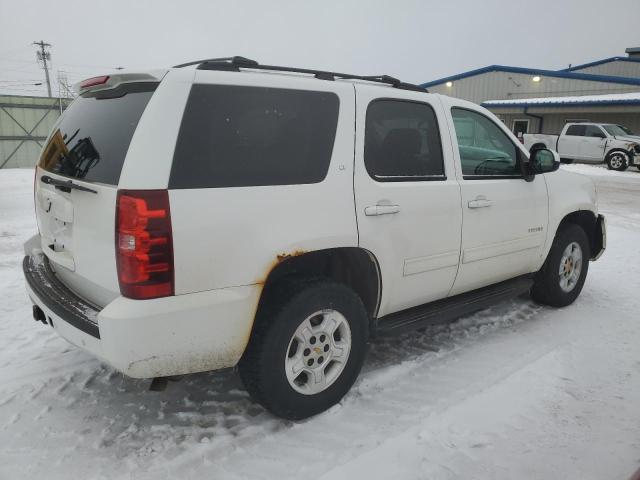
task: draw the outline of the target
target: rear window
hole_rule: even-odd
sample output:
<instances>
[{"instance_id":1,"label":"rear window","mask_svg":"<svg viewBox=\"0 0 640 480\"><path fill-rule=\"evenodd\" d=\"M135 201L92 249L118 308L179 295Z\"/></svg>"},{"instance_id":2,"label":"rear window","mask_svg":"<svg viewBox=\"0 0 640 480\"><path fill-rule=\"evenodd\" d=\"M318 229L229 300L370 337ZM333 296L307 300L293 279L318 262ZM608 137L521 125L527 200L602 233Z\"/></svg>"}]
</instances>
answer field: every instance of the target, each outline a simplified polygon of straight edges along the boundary
<instances>
[{"instance_id":1,"label":"rear window","mask_svg":"<svg viewBox=\"0 0 640 480\"><path fill-rule=\"evenodd\" d=\"M128 148L139 120L157 84L143 83L139 84L127 84L117 88L100 92L89 92L76 99L65 112L45 148L40 159L39 166L47 171L82 180L113 185L117 185Z\"/></svg>"},{"instance_id":2,"label":"rear window","mask_svg":"<svg viewBox=\"0 0 640 480\"><path fill-rule=\"evenodd\" d=\"M192 88L182 122L174 156L169 185L173 189L234 187L318 183L325 178L330 162L336 131L340 99L334 93L257 87L195 84Z\"/></svg>"}]
</instances>

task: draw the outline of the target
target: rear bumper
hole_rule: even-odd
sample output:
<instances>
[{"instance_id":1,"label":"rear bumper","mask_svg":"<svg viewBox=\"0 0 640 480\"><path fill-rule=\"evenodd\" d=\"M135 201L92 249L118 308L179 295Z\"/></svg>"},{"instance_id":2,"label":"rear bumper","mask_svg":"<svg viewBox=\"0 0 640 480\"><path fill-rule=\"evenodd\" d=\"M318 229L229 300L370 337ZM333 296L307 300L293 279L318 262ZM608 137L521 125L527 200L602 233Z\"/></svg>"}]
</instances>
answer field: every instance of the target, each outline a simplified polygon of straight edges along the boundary
<instances>
[{"instance_id":1,"label":"rear bumper","mask_svg":"<svg viewBox=\"0 0 640 480\"><path fill-rule=\"evenodd\" d=\"M185 374L234 366L243 354L249 339L261 290L261 285L241 286L150 300L134 300L118 297L102 309L88 303L73 293L57 279L46 258L26 256L23 263L27 289L33 303L43 311L47 321L59 334L71 343L88 351L128 376L142 378Z\"/></svg>"},{"instance_id":2,"label":"rear bumper","mask_svg":"<svg viewBox=\"0 0 640 480\"><path fill-rule=\"evenodd\" d=\"M23 262L23 272L30 292L32 296L37 296L45 306L59 317L65 318L68 323L83 332L100 340L100 335L97 320L97 316L100 311L99 308L82 299L69 289L55 276L46 257L41 256L25 256Z\"/></svg>"}]
</instances>

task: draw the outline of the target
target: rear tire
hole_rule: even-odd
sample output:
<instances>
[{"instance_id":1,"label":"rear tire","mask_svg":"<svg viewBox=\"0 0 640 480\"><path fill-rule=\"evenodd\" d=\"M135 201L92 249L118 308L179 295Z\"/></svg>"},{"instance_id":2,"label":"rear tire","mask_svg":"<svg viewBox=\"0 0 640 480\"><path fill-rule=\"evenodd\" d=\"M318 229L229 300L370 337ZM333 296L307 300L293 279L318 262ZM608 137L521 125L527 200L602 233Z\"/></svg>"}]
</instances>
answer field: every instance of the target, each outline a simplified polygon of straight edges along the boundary
<instances>
[{"instance_id":1,"label":"rear tire","mask_svg":"<svg viewBox=\"0 0 640 480\"><path fill-rule=\"evenodd\" d=\"M573 164L574 160L572 159L564 158L562 158L560 159L561 163L566 164Z\"/></svg>"},{"instance_id":2,"label":"rear tire","mask_svg":"<svg viewBox=\"0 0 640 480\"><path fill-rule=\"evenodd\" d=\"M628 168L629 164L629 160L628 156L625 152L619 151L613 151L606 156L606 162L608 169L618 171L624 171Z\"/></svg>"},{"instance_id":3,"label":"rear tire","mask_svg":"<svg viewBox=\"0 0 640 480\"><path fill-rule=\"evenodd\" d=\"M269 289L261 303L250 342L239 364L239 374L247 390L254 399L275 415L292 420L304 419L324 411L340 401L354 383L362 367L366 353L369 330L368 315L359 296L345 285L323 278L298 278L283 279Z\"/></svg>"},{"instance_id":4,"label":"rear tire","mask_svg":"<svg viewBox=\"0 0 640 480\"><path fill-rule=\"evenodd\" d=\"M588 238L585 232L580 226L573 224L568 224L558 231L546 260L542 268L536 275L530 296L537 302L556 307L564 307L574 302L582 290L588 270L590 254L590 248Z\"/></svg>"}]
</instances>

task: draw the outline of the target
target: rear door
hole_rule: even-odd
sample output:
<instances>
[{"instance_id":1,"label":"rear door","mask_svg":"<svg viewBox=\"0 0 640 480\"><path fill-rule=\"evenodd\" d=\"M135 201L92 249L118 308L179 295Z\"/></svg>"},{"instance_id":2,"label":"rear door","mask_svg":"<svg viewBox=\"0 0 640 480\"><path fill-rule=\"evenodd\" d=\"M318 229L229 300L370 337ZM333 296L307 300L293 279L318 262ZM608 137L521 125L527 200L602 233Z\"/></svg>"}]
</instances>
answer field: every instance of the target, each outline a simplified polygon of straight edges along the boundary
<instances>
[{"instance_id":1,"label":"rear door","mask_svg":"<svg viewBox=\"0 0 640 480\"><path fill-rule=\"evenodd\" d=\"M386 90L376 86L356 85L356 126L355 192L360 246L374 254L379 263L383 280L382 296L379 316L448 296L458 267L462 216L460 204L460 189L453 170L451 145L438 96L392 89L393 98L385 97Z\"/></svg>"},{"instance_id":2,"label":"rear door","mask_svg":"<svg viewBox=\"0 0 640 480\"><path fill-rule=\"evenodd\" d=\"M118 295L119 288L117 279L114 248L114 227L116 196L120 175L129 146L139 120L157 86L157 82L121 84L118 88L83 94L73 102L57 123L41 155L37 168L35 182L35 205L42 250L63 282L89 301L103 306ZM82 190L59 186L60 182L70 182L84 188Z\"/></svg>"}]
</instances>

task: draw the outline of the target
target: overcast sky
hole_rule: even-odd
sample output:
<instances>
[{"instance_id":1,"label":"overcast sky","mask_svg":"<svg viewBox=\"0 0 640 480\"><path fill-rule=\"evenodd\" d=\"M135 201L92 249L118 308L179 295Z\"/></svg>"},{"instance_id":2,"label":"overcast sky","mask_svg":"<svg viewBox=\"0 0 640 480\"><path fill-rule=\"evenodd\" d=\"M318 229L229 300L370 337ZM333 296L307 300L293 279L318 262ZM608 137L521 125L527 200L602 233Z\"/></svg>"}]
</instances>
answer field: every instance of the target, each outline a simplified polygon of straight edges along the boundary
<instances>
[{"instance_id":1,"label":"overcast sky","mask_svg":"<svg viewBox=\"0 0 640 480\"><path fill-rule=\"evenodd\" d=\"M200 58L241 55L266 63L315 68L363 74L389 74L410 82L418 83L492 64L557 69L610 56L623 55L625 47L640 46L640 0L472 0L314 1L216 1L132 1L0 0L0 93L40 94L46 91L43 86L29 85L43 80L43 72L36 63L33 41L42 39L52 44L53 78L63 70L71 82L103 73L114 67L167 66Z\"/></svg>"}]
</instances>

